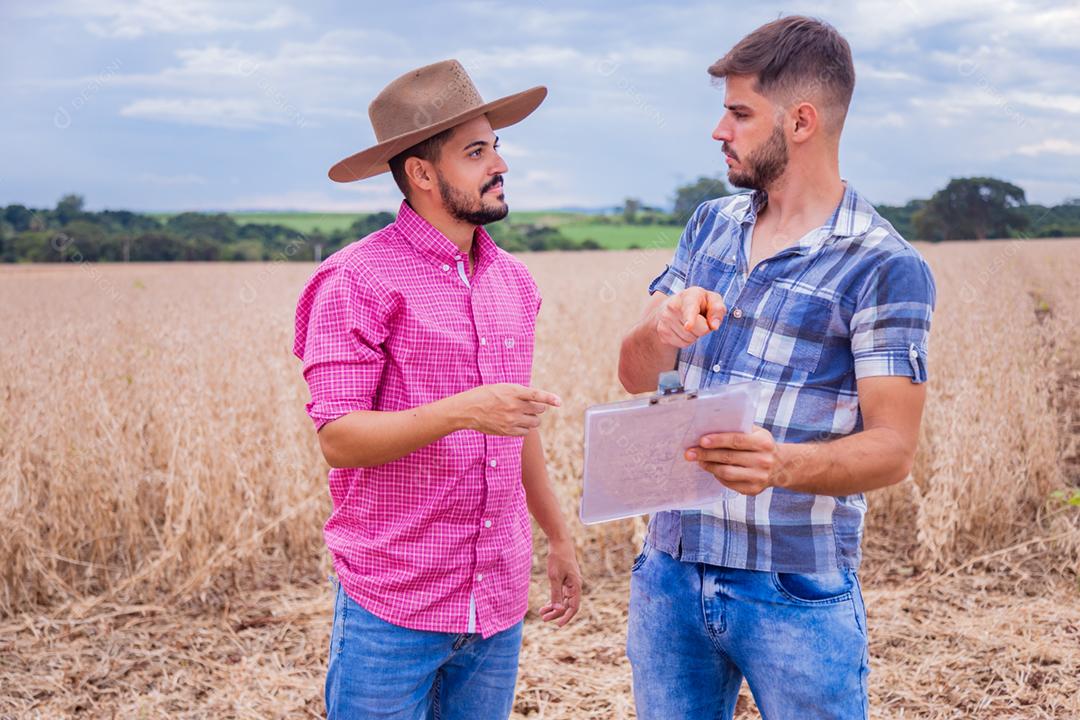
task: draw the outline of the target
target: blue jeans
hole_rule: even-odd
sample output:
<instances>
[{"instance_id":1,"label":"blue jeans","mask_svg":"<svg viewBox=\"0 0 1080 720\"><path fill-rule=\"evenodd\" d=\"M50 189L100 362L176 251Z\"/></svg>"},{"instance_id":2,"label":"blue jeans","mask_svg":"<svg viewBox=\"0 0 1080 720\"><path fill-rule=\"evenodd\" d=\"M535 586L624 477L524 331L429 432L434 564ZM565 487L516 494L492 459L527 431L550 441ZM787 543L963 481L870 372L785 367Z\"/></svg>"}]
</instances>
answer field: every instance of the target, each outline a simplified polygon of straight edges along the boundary
<instances>
[{"instance_id":1,"label":"blue jeans","mask_svg":"<svg viewBox=\"0 0 1080 720\"><path fill-rule=\"evenodd\" d=\"M865 609L856 572L848 570L817 574L791 574L753 571L680 561L646 544L632 571L627 652L632 667L635 702L640 720L732 719L738 692L744 676L765 720L838 718L864 720L868 715L867 677L869 672Z\"/></svg>"},{"instance_id":2,"label":"blue jeans","mask_svg":"<svg viewBox=\"0 0 1080 720\"><path fill-rule=\"evenodd\" d=\"M485 640L478 634L429 632L399 627L376 617L351 599L338 582L325 693L328 720L475 720L479 718L505 720L512 710L522 632L522 622Z\"/></svg>"}]
</instances>

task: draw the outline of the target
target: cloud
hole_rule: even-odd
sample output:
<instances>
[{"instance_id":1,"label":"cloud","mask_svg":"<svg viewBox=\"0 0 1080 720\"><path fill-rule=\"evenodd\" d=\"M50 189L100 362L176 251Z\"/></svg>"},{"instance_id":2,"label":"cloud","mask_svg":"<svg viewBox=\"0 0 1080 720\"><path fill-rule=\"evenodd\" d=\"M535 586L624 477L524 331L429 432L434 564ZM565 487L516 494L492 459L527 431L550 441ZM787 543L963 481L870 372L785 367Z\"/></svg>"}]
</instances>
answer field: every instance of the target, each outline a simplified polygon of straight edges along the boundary
<instances>
[{"instance_id":1,"label":"cloud","mask_svg":"<svg viewBox=\"0 0 1080 720\"><path fill-rule=\"evenodd\" d=\"M224 209L237 211L250 210L283 211L297 210L317 212L333 212L356 213L392 209L396 209L401 201L401 194L392 183L387 188L387 181L364 182L358 183L350 183L346 188L347 192L291 191L276 193L263 193L240 196L231 201ZM345 197L346 193L352 197Z\"/></svg>"},{"instance_id":2,"label":"cloud","mask_svg":"<svg viewBox=\"0 0 1080 720\"><path fill-rule=\"evenodd\" d=\"M1057 110L1080 115L1080 96L1061 93L1050 94L1044 93L1023 92L1015 94L1015 98L1020 102L1040 109Z\"/></svg>"},{"instance_id":3,"label":"cloud","mask_svg":"<svg viewBox=\"0 0 1080 720\"><path fill-rule=\"evenodd\" d=\"M1065 155L1080 155L1080 142L1076 142L1059 138L1046 139L1038 143L1021 146L1015 152L1018 154L1028 156L1034 156L1046 154Z\"/></svg>"},{"instance_id":4,"label":"cloud","mask_svg":"<svg viewBox=\"0 0 1080 720\"><path fill-rule=\"evenodd\" d=\"M182 124L226 128L250 128L271 124L279 125L287 122L279 116L268 113L255 101L238 99L191 98L153 98L136 100L120 109L121 116L172 122Z\"/></svg>"},{"instance_id":5,"label":"cloud","mask_svg":"<svg viewBox=\"0 0 1080 720\"><path fill-rule=\"evenodd\" d=\"M305 16L288 6L266 7L253 2L224 2L213 0L186 0L182 2L167 0L136 0L84 2L67 0L42 6L27 13L33 15L60 16L81 19L89 32L102 37L128 39L157 34L206 34L225 31L239 31L254 32L288 28L307 21Z\"/></svg>"},{"instance_id":6,"label":"cloud","mask_svg":"<svg viewBox=\"0 0 1080 720\"><path fill-rule=\"evenodd\" d=\"M138 177L140 182L148 183L154 185L162 185L166 186L175 185L205 185L207 181L205 177L192 173L176 175L161 175L153 173L144 173Z\"/></svg>"}]
</instances>

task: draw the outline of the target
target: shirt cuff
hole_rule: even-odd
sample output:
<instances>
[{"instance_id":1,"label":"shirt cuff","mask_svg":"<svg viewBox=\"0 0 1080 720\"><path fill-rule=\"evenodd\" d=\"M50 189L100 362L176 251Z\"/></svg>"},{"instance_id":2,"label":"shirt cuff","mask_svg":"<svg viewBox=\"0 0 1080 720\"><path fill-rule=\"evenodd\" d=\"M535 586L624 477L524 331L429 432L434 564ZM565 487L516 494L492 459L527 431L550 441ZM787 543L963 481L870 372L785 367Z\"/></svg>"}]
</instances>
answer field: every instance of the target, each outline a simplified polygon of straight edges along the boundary
<instances>
[{"instance_id":1,"label":"shirt cuff","mask_svg":"<svg viewBox=\"0 0 1080 720\"><path fill-rule=\"evenodd\" d=\"M911 343L907 348L886 348L860 353L854 360L854 370L857 379L878 376L897 376L910 377L913 383L924 383L928 378L926 363L926 350Z\"/></svg>"},{"instance_id":2,"label":"shirt cuff","mask_svg":"<svg viewBox=\"0 0 1080 720\"><path fill-rule=\"evenodd\" d=\"M360 400L349 401L309 402L306 406L307 412L314 424L317 433L326 424L352 412L371 410L371 402Z\"/></svg>"},{"instance_id":3,"label":"shirt cuff","mask_svg":"<svg viewBox=\"0 0 1080 720\"><path fill-rule=\"evenodd\" d=\"M664 271L650 283L648 290L650 295L658 291L663 292L668 295L673 295L682 291L686 286L686 282L685 275L679 271L672 265L667 265Z\"/></svg>"}]
</instances>

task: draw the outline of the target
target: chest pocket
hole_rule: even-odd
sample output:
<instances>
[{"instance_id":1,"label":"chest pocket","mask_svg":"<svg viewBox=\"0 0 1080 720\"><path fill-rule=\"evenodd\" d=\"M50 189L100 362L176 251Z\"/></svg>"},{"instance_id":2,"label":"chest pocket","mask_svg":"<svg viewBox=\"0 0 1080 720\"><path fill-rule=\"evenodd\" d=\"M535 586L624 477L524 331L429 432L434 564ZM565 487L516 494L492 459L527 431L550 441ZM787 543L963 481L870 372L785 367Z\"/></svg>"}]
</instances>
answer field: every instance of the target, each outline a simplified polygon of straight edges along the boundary
<instances>
[{"instance_id":1,"label":"chest pocket","mask_svg":"<svg viewBox=\"0 0 1080 720\"><path fill-rule=\"evenodd\" d=\"M765 293L754 312L753 327L747 350L751 356L779 366L790 367L809 373L814 372L818 367L826 340L833 310L833 303L828 300L807 294L772 286Z\"/></svg>"},{"instance_id":2,"label":"chest pocket","mask_svg":"<svg viewBox=\"0 0 1080 720\"><path fill-rule=\"evenodd\" d=\"M737 269L736 265L720 258L705 254L699 254L689 269L687 287L696 286L719 293L727 299L727 295L737 274Z\"/></svg>"}]
</instances>

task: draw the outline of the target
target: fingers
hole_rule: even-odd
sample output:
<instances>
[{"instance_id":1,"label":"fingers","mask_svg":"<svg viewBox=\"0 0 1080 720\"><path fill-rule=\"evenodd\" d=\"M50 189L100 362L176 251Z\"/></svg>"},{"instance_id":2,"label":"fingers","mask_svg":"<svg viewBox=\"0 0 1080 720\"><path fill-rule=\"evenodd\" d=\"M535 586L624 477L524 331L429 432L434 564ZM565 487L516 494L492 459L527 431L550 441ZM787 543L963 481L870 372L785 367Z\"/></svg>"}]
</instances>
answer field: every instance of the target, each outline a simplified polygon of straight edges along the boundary
<instances>
[{"instance_id":1,"label":"fingers","mask_svg":"<svg viewBox=\"0 0 1080 720\"><path fill-rule=\"evenodd\" d=\"M579 609L581 600L581 586L580 579L570 575L566 580L566 584L564 587L564 602L567 609L557 624L561 627L567 624L577 613Z\"/></svg>"},{"instance_id":2,"label":"fingers","mask_svg":"<svg viewBox=\"0 0 1080 720\"><path fill-rule=\"evenodd\" d=\"M710 329L715 330L719 328L722 320L726 312L726 307L720 294L710 291L705 293L705 310L704 314L707 319L707 323Z\"/></svg>"},{"instance_id":3,"label":"fingers","mask_svg":"<svg viewBox=\"0 0 1080 720\"><path fill-rule=\"evenodd\" d=\"M697 336L685 329L681 323L680 319L664 324L664 328L672 334L680 346L684 347L689 345L697 340Z\"/></svg>"},{"instance_id":4,"label":"fingers","mask_svg":"<svg viewBox=\"0 0 1080 720\"><path fill-rule=\"evenodd\" d=\"M573 575L568 575L564 578L551 578L551 601L539 609L539 613L543 622L550 622L555 621L558 627L563 627L576 615L580 607L581 593L581 584L580 579Z\"/></svg>"},{"instance_id":5,"label":"fingers","mask_svg":"<svg viewBox=\"0 0 1080 720\"><path fill-rule=\"evenodd\" d=\"M562 578L557 576L553 578L549 576L550 586L550 602L540 609L540 614L543 621L548 622L562 617L565 613L567 608L563 601L563 587Z\"/></svg>"},{"instance_id":6,"label":"fingers","mask_svg":"<svg viewBox=\"0 0 1080 720\"><path fill-rule=\"evenodd\" d=\"M711 474L723 485L744 495L758 495L768 486L762 472L763 471L717 463L702 462L698 463L703 469Z\"/></svg>"},{"instance_id":7,"label":"fingers","mask_svg":"<svg viewBox=\"0 0 1080 720\"><path fill-rule=\"evenodd\" d=\"M766 469L768 465L764 454L758 452L691 448L685 452L686 459L690 461L702 462L734 466L753 469Z\"/></svg>"},{"instance_id":8,"label":"fingers","mask_svg":"<svg viewBox=\"0 0 1080 720\"><path fill-rule=\"evenodd\" d=\"M700 288L688 288L682 293L681 314L682 324L685 329L690 330L695 318L700 316L701 309L700 292Z\"/></svg>"},{"instance_id":9,"label":"fingers","mask_svg":"<svg viewBox=\"0 0 1080 720\"><path fill-rule=\"evenodd\" d=\"M519 398L528 401L554 407L561 407L561 398L555 394L537 389L522 386Z\"/></svg>"},{"instance_id":10,"label":"fingers","mask_svg":"<svg viewBox=\"0 0 1080 720\"><path fill-rule=\"evenodd\" d=\"M531 415L541 415L551 406L544 404L530 401L526 401L524 412Z\"/></svg>"},{"instance_id":11,"label":"fingers","mask_svg":"<svg viewBox=\"0 0 1080 720\"><path fill-rule=\"evenodd\" d=\"M750 433L711 433L699 438L699 445L703 448L709 448L726 449L752 452L772 449L773 444L772 437L767 433L754 432Z\"/></svg>"},{"instance_id":12,"label":"fingers","mask_svg":"<svg viewBox=\"0 0 1080 720\"><path fill-rule=\"evenodd\" d=\"M681 313L682 327L693 334L695 338L701 337L718 328L726 311L721 294L696 287L691 287L684 291L680 307Z\"/></svg>"}]
</instances>

